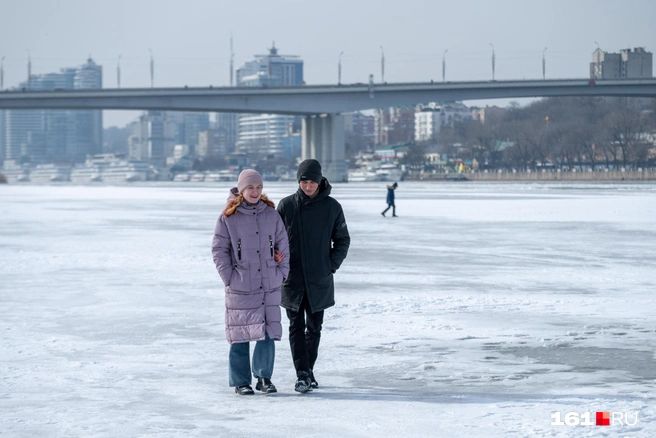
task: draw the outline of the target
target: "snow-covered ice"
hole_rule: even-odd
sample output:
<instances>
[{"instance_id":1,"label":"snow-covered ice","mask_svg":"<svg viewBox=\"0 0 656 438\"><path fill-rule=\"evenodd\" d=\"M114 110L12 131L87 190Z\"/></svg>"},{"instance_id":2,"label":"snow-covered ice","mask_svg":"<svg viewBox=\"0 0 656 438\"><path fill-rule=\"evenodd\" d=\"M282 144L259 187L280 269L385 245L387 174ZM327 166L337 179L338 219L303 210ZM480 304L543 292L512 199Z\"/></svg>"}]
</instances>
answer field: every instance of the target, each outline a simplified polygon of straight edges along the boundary
<instances>
[{"instance_id":1,"label":"snow-covered ice","mask_svg":"<svg viewBox=\"0 0 656 438\"><path fill-rule=\"evenodd\" d=\"M336 306L326 312L320 355L315 372L322 388L306 396L293 392L294 376L287 338L278 343L274 381L280 392L275 395L238 396L227 385L227 343L224 336L223 286L211 260L210 244L215 221L226 199L229 184L145 184L136 186L0 185L0 434L12 437L178 437L337 437L656 436L656 184L594 183L507 184L402 182L397 192L397 218L382 218L386 183L336 184L332 193L343 205L352 238L350 253L336 277ZM555 413L590 412L594 424L596 411L630 413L633 425L589 426L551 425ZM266 183L264 190L275 202L296 189L295 183Z\"/></svg>"}]
</instances>

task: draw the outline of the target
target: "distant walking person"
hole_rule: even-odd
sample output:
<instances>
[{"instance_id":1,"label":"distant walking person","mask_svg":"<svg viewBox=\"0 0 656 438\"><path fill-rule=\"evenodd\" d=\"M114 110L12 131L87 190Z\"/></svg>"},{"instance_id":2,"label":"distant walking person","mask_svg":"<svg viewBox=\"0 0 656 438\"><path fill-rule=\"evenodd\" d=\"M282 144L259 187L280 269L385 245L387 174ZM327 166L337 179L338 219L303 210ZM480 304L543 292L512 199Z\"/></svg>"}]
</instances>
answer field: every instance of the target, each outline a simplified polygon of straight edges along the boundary
<instances>
[{"instance_id":1,"label":"distant walking person","mask_svg":"<svg viewBox=\"0 0 656 438\"><path fill-rule=\"evenodd\" d=\"M289 321L289 338L293 361L297 376L295 390L304 394L319 386L314 376L314 368L317 358L325 309L334 305L334 275L346 257L350 244L350 238L341 205L334 198L330 197L331 187L327 179L323 177L320 164L317 160L309 159L300 164L297 173L299 188L295 193L282 199L277 207L289 235L290 253L290 267L289 276L282 286L282 305L286 310Z\"/></svg>"},{"instance_id":2,"label":"distant walking person","mask_svg":"<svg viewBox=\"0 0 656 438\"><path fill-rule=\"evenodd\" d=\"M389 184L387 187L387 196L386 201L388 205L388 207L380 214L385 217L385 213L391 208L393 209L393 217L398 217L395 213L395 194L394 192L398 186L397 182L395 182L390 186Z\"/></svg>"},{"instance_id":3,"label":"distant walking person","mask_svg":"<svg viewBox=\"0 0 656 438\"><path fill-rule=\"evenodd\" d=\"M225 322L227 339L230 345L229 358L229 385L235 388L236 393L242 395L254 395L251 385L250 341L256 341L252 361L252 372L257 381L256 390L266 393L278 392L271 381L274 366L275 350L274 340L280 340L282 336L281 313L280 307L282 283L289 273L289 245L286 229L273 203L262 193L263 183L261 175L256 170L248 169L240 172L237 187L230 189L228 201L216 224L212 245L213 260L225 286Z\"/></svg>"}]
</instances>

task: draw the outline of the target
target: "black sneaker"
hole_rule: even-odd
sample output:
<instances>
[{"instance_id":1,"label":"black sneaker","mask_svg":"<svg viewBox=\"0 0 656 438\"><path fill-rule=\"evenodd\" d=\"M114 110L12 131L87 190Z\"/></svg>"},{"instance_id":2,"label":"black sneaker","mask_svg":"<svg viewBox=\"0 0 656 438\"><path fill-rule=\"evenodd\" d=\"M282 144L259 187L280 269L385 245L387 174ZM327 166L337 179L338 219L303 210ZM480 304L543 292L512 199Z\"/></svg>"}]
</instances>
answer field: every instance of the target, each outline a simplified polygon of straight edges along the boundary
<instances>
[{"instance_id":1,"label":"black sneaker","mask_svg":"<svg viewBox=\"0 0 656 438\"><path fill-rule=\"evenodd\" d=\"M311 381L308 373L304 372L299 372L297 380L295 384L295 391L302 393L312 392L311 385Z\"/></svg>"},{"instance_id":2,"label":"black sneaker","mask_svg":"<svg viewBox=\"0 0 656 438\"><path fill-rule=\"evenodd\" d=\"M242 395L253 395L254 393L253 389L252 389L251 385L247 384L248 385L244 385L236 387L235 388L235 393Z\"/></svg>"},{"instance_id":3,"label":"black sneaker","mask_svg":"<svg viewBox=\"0 0 656 438\"><path fill-rule=\"evenodd\" d=\"M271 381L269 378L264 378L258 377L258 381L255 389L262 392L267 393L277 393L277 390L275 386Z\"/></svg>"},{"instance_id":4,"label":"black sneaker","mask_svg":"<svg viewBox=\"0 0 656 438\"><path fill-rule=\"evenodd\" d=\"M311 389L315 389L319 388L318 382L316 380L312 371L310 371L310 385Z\"/></svg>"}]
</instances>

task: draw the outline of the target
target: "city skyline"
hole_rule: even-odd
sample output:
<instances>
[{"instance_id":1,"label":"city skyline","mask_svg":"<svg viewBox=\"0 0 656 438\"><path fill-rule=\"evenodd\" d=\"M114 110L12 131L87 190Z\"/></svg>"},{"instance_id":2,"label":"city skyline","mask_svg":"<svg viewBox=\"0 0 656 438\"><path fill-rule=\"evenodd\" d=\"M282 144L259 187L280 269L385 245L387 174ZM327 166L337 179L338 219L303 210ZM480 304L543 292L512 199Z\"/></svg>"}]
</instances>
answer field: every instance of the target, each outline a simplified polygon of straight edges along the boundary
<instances>
[{"instance_id":1,"label":"city skyline","mask_svg":"<svg viewBox=\"0 0 656 438\"><path fill-rule=\"evenodd\" d=\"M58 110L42 109L40 110L7 110L0 113L3 120L1 132L4 136L0 141L0 159L17 160L28 158L36 162L83 161L86 156L102 152L103 142L102 110ZM44 74L31 74L28 80L19 84L20 88L30 90L77 89L100 89L102 82L102 69L90 56L85 63L76 67L61 68L59 72L52 72Z\"/></svg>"},{"instance_id":2,"label":"city skyline","mask_svg":"<svg viewBox=\"0 0 656 438\"><path fill-rule=\"evenodd\" d=\"M121 87L150 87L152 79L155 86L229 86L231 60L235 69L255 56L266 53L274 41L281 53L299 55L305 62L305 81L309 84L337 83L339 66L342 83L366 82L370 73L379 81L383 72L387 82L442 80L443 72L447 81L492 79L492 58L496 80L542 78L587 77L591 55L598 47L611 53L625 48L643 47L652 52L653 31L649 20L656 15L656 4L649 1L608 2L580 1L572 4L559 0L546 4L500 1L493 4L475 1L455 5L447 2L361 2L354 4L337 1L328 6L307 6L300 2L221 3L199 0L186 3L184 9L175 2L136 1L89 4L83 1L67 0L54 4L41 0L33 0L5 6L0 22L0 57L3 57L4 88L14 87L27 78L28 58L34 75L52 72L91 56L103 66L104 88L117 87L119 71ZM104 111L104 126L123 126L137 117L140 112ZM230 51L231 36L233 41L234 57Z\"/></svg>"}]
</instances>

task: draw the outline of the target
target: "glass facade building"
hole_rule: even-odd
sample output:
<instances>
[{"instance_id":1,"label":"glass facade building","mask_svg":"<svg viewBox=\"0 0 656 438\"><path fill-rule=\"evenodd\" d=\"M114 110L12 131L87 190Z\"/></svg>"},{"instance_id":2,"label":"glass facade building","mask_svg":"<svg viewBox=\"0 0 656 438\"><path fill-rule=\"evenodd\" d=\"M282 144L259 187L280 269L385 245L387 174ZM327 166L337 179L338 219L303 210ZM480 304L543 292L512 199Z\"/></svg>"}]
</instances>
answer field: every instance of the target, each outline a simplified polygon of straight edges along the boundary
<instances>
[{"instance_id":1,"label":"glass facade building","mask_svg":"<svg viewBox=\"0 0 656 438\"><path fill-rule=\"evenodd\" d=\"M295 116L264 114L260 115L250 114L239 115L237 150L243 153L247 153L255 157L265 157L284 158L285 150L283 136L289 132L290 128L295 122ZM274 45L267 55L256 55L254 60L246 63L237 70L237 86L248 87L263 87L296 86L304 84L303 73L303 61L298 56L280 55Z\"/></svg>"},{"instance_id":2,"label":"glass facade building","mask_svg":"<svg viewBox=\"0 0 656 438\"><path fill-rule=\"evenodd\" d=\"M148 111L131 124L132 132L128 139L128 155L129 159L147 161L151 164L161 168L165 165L167 157L172 156L174 146L181 130L183 126L180 122L184 114L175 112L152 111Z\"/></svg>"},{"instance_id":3,"label":"glass facade building","mask_svg":"<svg viewBox=\"0 0 656 438\"><path fill-rule=\"evenodd\" d=\"M102 110L81 111L77 110L5 110L3 119L5 144L5 159L10 160L36 163L59 162L83 162L87 156L102 152ZM31 76L28 81L19 84L18 89L35 90L97 89L102 88L102 67L89 58L86 64L76 68L64 68L58 73L51 73Z\"/></svg>"},{"instance_id":4,"label":"glass facade building","mask_svg":"<svg viewBox=\"0 0 656 438\"><path fill-rule=\"evenodd\" d=\"M5 116L5 111L0 109L0 162L4 161L6 154L6 148L5 143L6 145Z\"/></svg>"}]
</instances>

